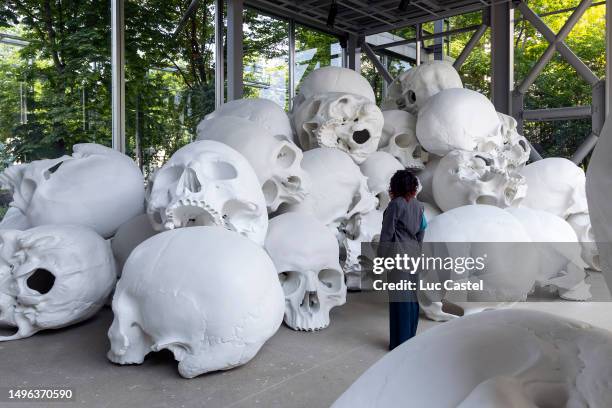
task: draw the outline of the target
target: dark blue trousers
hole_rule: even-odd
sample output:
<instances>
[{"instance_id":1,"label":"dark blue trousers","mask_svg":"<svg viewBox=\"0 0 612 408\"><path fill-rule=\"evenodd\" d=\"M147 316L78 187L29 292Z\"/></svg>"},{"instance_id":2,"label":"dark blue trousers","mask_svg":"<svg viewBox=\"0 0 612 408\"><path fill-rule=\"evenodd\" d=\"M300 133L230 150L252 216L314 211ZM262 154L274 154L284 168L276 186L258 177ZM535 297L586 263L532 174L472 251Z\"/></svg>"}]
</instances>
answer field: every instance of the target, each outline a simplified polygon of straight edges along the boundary
<instances>
[{"instance_id":1,"label":"dark blue trousers","mask_svg":"<svg viewBox=\"0 0 612 408\"><path fill-rule=\"evenodd\" d=\"M417 328L419 316L419 304L415 301L405 301L403 302L389 302L390 339L389 350L392 350L407 340L415 336Z\"/></svg>"}]
</instances>

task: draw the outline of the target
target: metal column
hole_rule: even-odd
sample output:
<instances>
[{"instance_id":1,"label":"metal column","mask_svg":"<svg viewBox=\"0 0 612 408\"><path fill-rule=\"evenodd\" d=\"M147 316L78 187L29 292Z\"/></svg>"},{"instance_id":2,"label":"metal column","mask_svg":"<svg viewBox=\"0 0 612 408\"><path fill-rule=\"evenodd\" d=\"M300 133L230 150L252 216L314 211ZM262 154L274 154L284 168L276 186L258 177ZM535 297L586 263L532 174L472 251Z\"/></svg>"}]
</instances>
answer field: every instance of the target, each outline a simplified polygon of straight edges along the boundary
<instances>
[{"instance_id":1,"label":"metal column","mask_svg":"<svg viewBox=\"0 0 612 408\"><path fill-rule=\"evenodd\" d=\"M513 87L513 56L514 52L513 47L514 11L511 7L511 3L503 3L491 6L491 64L492 70L491 91L493 103L497 111L506 114L510 114L511 108L511 90Z\"/></svg>"},{"instance_id":2,"label":"metal column","mask_svg":"<svg viewBox=\"0 0 612 408\"><path fill-rule=\"evenodd\" d=\"M120 152L125 153L126 149L125 130L125 59L124 54L125 46L124 35L125 31L124 18L124 0L111 0L111 39L112 95L112 147Z\"/></svg>"},{"instance_id":3,"label":"metal column","mask_svg":"<svg viewBox=\"0 0 612 408\"><path fill-rule=\"evenodd\" d=\"M434 40L434 60L444 60L444 37L439 37ZM444 20L436 20L434 23L434 32L435 34L444 32Z\"/></svg>"},{"instance_id":4,"label":"metal column","mask_svg":"<svg viewBox=\"0 0 612 408\"><path fill-rule=\"evenodd\" d=\"M386 83L390 84L393 80L393 78L387 70L387 69L383 64L378 57L370 47L365 41L364 38L361 43L361 48L366 54L374 66L378 73L383 79Z\"/></svg>"},{"instance_id":5,"label":"metal column","mask_svg":"<svg viewBox=\"0 0 612 408\"><path fill-rule=\"evenodd\" d=\"M422 28L421 24L417 24L416 27L416 58L415 58L417 66L421 64L422 40Z\"/></svg>"},{"instance_id":6,"label":"metal column","mask_svg":"<svg viewBox=\"0 0 612 408\"><path fill-rule=\"evenodd\" d=\"M224 0L215 0L215 108L219 108L224 103L225 95L225 84L224 61L224 18L223 20L224 12Z\"/></svg>"},{"instance_id":7,"label":"metal column","mask_svg":"<svg viewBox=\"0 0 612 408\"><path fill-rule=\"evenodd\" d=\"M295 73L295 22L292 18L289 22L288 32L289 48L288 62L289 64L288 78L289 86L289 98L288 105L290 111L293 105L293 100L296 94Z\"/></svg>"},{"instance_id":8,"label":"metal column","mask_svg":"<svg viewBox=\"0 0 612 408\"><path fill-rule=\"evenodd\" d=\"M361 69L360 70L361 60L361 50L359 47L359 40L357 36L353 35L349 35L347 43L348 63L348 68L360 73Z\"/></svg>"},{"instance_id":9,"label":"metal column","mask_svg":"<svg viewBox=\"0 0 612 408\"><path fill-rule=\"evenodd\" d=\"M243 94L243 16L244 4L243 0L228 0L227 15L227 75L228 79L227 90L228 95L227 99L230 101L242 98Z\"/></svg>"},{"instance_id":10,"label":"metal column","mask_svg":"<svg viewBox=\"0 0 612 408\"><path fill-rule=\"evenodd\" d=\"M606 81L605 90L606 116L610 115L610 108L612 93L612 1L606 1L606 50L607 54L606 61L606 75L605 79Z\"/></svg>"}]
</instances>

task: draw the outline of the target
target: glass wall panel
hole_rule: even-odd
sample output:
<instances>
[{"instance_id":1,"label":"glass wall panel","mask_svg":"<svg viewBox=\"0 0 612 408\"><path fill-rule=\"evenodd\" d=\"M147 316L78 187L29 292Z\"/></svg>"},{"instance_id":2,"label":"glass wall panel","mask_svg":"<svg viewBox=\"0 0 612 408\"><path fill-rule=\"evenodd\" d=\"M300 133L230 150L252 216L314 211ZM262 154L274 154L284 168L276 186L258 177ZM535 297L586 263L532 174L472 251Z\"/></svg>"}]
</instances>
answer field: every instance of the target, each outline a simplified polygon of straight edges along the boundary
<instances>
[{"instance_id":1,"label":"glass wall panel","mask_svg":"<svg viewBox=\"0 0 612 408\"><path fill-rule=\"evenodd\" d=\"M267 16L250 9L245 9L243 31L244 29L244 98L263 98L272 100L284 109L288 109L289 99L289 22Z\"/></svg>"},{"instance_id":2,"label":"glass wall panel","mask_svg":"<svg viewBox=\"0 0 612 408\"><path fill-rule=\"evenodd\" d=\"M342 66L342 48L337 38L333 36L300 25L296 25L295 34L295 82L296 92L299 92L299 85L302 79L315 69L327 66Z\"/></svg>"}]
</instances>

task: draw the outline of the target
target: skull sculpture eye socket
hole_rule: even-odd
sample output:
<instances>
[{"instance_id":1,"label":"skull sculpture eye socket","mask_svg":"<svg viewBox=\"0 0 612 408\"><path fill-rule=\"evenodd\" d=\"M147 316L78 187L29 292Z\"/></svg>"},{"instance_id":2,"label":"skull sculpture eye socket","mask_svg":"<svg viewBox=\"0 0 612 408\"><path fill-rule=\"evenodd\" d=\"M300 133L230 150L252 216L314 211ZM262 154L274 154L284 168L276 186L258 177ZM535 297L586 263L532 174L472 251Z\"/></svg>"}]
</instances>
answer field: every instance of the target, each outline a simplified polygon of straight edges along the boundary
<instances>
[{"instance_id":1,"label":"skull sculpture eye socket","mask_svg":"<svg viewBox=\"0 0 612 408\"><path fill-rule=\"evenodd\" d=\"M278 152L276 157L276 161L278 165L285 169L289 168L296 162L297 158L295 151L291 149L288 145L284 145Z\"/></svg>"},{"instance_id":2,"label":"skull sculpture eye socket","mask_svg":"<svg viewBox=\"0 0 612 408\"><path fill-rule=\"evenodd\" d=\"M55 277L52 273L45 269L40 268L35 270L34 270L32 274L27 278L26 283L29 288L43 295L47 293L52 289L55 282Z\"/></svg>"},{"instance_id":3,"label":"skull sculpture eye socket","mask_svg":"<svg viewBox=\"0 0 612 408\"><path fill-rule=\"evenodd\" d=\"M203 161L201 165L200 170L205 177L210 180L220 181L231 180L237 178L238 173L234 166L228 162L220 161Z\"/></svg>"},{"instance_id":4,"label":"skull sculpture eye socket","mask_svg":"<svg viewBox=\"0 0 612 408\"><path fill-rule=\"evenodd\" d=\"M341 281L343 278L342 274L338 271L333 269L324 269L319 272L318 277L324 288L326 288L331 292L336 292L340 290L342 285Z\"/></svg>"},{"instance_id":5,"label":"skull sculpture eye socket","mask_svg":"<svg viewBox=\"0 0 612 408\"><path fill-rule=\"evenodd\" d=\"M413 90L409 90L407 94L409 102L412 104L416 104L416 98L417 100L415 92Z\"/></svg>"},{"instance_id":6,"label":"skull sculpture eye socket","mask_svg":"<svg viewBox=\"0 0 612 408\"><path fill-rule=\"evenodd\" d=\"M301 280L299 272L291 271L287 271L279 273L279 280L283 289L286 297L294 293L300 286Z\"/></svg>"}]
</instances>

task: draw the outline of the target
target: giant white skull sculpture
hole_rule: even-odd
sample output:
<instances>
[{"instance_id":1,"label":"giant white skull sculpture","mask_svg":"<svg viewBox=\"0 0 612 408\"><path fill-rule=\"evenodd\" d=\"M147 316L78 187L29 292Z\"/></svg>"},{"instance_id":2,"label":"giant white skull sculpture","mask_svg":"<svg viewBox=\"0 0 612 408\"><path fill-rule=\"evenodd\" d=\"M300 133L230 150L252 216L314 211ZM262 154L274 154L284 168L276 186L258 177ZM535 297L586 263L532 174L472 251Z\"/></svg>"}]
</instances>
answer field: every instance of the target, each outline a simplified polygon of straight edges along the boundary
<instances>
[{"instance_id":1,"label":"giant white skull sculpture","mask_svg":"<svg viewBox=\"0 0 612 408\"><path fill-rule=\"evenodd\" d=\"M465 205L476 204L488 204L503 208L511 206L518 206L520 202L525 196L527 187L524 178L517 172L512 171L504 166L496 155L482 152L454 150L441 159L435 171L433 179L433 191L436 203L444 211Z\"/></svg>"},{"instance_id":2,"label":"giant white skull sculpture","mask_svg":"<svg viewBox=\"0 0 612 408\"><path fill-rule=\"evenodd\" d=\"M193 142L176 151L165 165L152 175L147 193L147 212L155 230L160 231L167 229L195 226L220 226L239 233L262 245L267 229L267 220L266 203L257 178L252 168L244 157L228 146L222 143L208 140Z\"/></svg>"},{"instance_id":3,"label":"giant white skull sculpture","mask_svg":"<svg viewBox=\"0 0 612 408\"><path fill-rule=\"evenodd\" d=\"M367 177L367 184L371 193L375 195L378 200L377 209L383 211L385 210L390 201L389 191L389 183L392 176L399 170L403 170L404 166L389 153L380 151L372 153L365 162L360 165L361 173Z\"/></svg>"},{"instance_id":4,"label":"giant white skull sculpture","mask_svg":"<svg viewBox=\"0 0 612 408\"><path fill-rule=\"evenodd\" d=\"M436 94L420 109L417 121L416 134L421 146L430 153L440 156L443 156L455 149L485 152L501 149L503 145L503 140L501 130L502 125L493 105L485 96L477 92L466 89L447 89Z\"/></svg>"},{"instance_id":5,"label":"giant white skull sculpture","mask_svg":"<svg viewBox=\"0 0 612 408\"><path fill-rule=\"evenodd\" d=\"M222 106L206 116L203 120L209 120L215 118L227 117L232 118L237 117L246 119L256 123L267 130L274 135L278 135L289 141L293 141L293 133L289 117L281 107L271 100L260 98L250 98L248 99L240 99L226 102Z\"/></svg>"},{"instance_id":6,"label":"giant white skull sculpture","mask_svg":"<svg viewBox=\"0 0 612 408\"><path fill-rule=\"evenodd\" d=\"M329 148L318 148L304 153L302 164L312 180L312 191L302 203L287 206L284 212L304 212L312 214L325 225L333 229L338 228L341 224L348 225L357 214L364 214L376 208L377 198L368 190L366 177L362 174L359 168L347 154L337 149Z\"/></svg>"},{"instance_id":7,"label":"giant white skull sculpture","mask_svg":"<svg viewBox=\"0 0 612 408\"><path fill-rule=\"evenodd\" d=\"M277 330L282 322L284 307L283 295L273 263L262 248L239 234L216 227L191 227L162 232L139 245L128 258L114 295L112 304L114 320L108 332L111 348L107 355L110 360L119 364L141 364L148 353L165 349L171 351L178 362L180 376L191 378L206 372L232 368L247 363Z\"/></svg>"},{"instance_id":8,"label":"giant white skull sculpture","mask_svg":"<svg viewBox=\"0 0 612 408\"><path fill-rule=\"evenodd\" d=\"M116 261L118 277L120 276L124 265L132 251L141 243L159 232L152 227L148 214L142 214L123 224L118 230L111 240L111 247Z\"/></svg>"},{"instance_id":9,"label":"giant white skull sculpture","mask_svg":"<svg viewBox=\"0 0 612 408\"><path fill-rule=\"evenodd\" d=\"M109 243L89 228L72 225L44 225L23 231L0 230L0 325L7 325L17 327L17 332L10 336L0 337L0 341L19 339L28 337L41 330L60 328L79 322L95 314L104 304L116 281L115 264Z\"/></svg>"},{"instance_id":10,"label":"giant white skull sculpture","mask_svg":"<svg viewBox=\"0 0 612 408\"><path fill-rule=\"evenodd\" d=\"M416 136L416 117L407 112L398 110L383 111L384 123L381 139L379 143L379 149L389 153L399 160L404 167L419 169L423 168L428 159L428 153L423 151Z\"/></svg>"},{"instance_id":11,"label":"giant white skull sculpture","mask_svg":"<svg viewBox=\"0 0 612 408\"><path fill-rule=\"evenodd\" d=\"M530 155L531 147L526 138L518 133L517 128L517 122L513 117L497 112L502 125L501 130L503 145L499 152L508 164L509 167L516 168L522 167L528 160Z\"/></svg>"},{"instance_id":12,"label":"giant white skull sculpture","mask_svg":"<svg viewBox=\"0 0 612 408\"><path fill-rule=\"evenodd\" d=\"M601 267L599 259L599 253L592 230L590 217L588 213L571 214L567 219L567 221L573 229L577 236L582 248L582 258L590 268L597 270L601 270Z\"/></svg>"},{"instance_id":13,"label":"giant white skull sculpture","mask_svg":"<svg viewBox=\"0 0 612 408\"><path fill-rule=\"evenodd\" d=\"M269 212L276 211L281 203L297 203L302 201L309 190L310 184L307 175L301 167L302 153L300 149L292 143L249 120L235 117L220 117L202 121L198 126L197 130L198 140L214 140L230 146L246 158L255 171L263 191L267 207Z\"/></svg>"},{"instance_id":14,"label":"giant white skull sculpture","mask_svg":"<svg viewBox=\"0 0 612 408\"><path fill-rule=\"evenodd\" d=\"M507 208L506 210L518 219L530 236L537 253L539 264L536 276L536 287L547 289L565 299L572 300L586 300L590 298L590 285L585 283L586 275L585 271L586 263L582 260L581 249L576 234L568 222L557 216L548 212L526 208Z\"/></svg>"},{"instance_id":15,"label":"giant white skull sculpture","mask_svg":"<svg viewBox=\"0 0 612 408\"><path fill-rule=\"evenodd\" d=\"M346 287L342 270L339 264L339 253L338 244L333 232L311 215L298 213L286 213L271 219L265 247L273 261L279 274L279 278L285 294L285 323L294 330L310 331L323 329L329 325L330 321L329 313L332 308L344 304L346 300Z\"/></svg>"},{"instance_id":16,"label":"giant white skull sculpture","mask_svg":"<svg viewBox=\"0 0 612 408\"><path fill-rule=\"evenodd\" d=\"M128 157L112 149L99 145L87 143L74 145L72 156L63 156L57 159L39 160L30 163L11 166L0 175L0 183L3 187L11 190L13 194L12 206L18 208L26 218L30 227L47 224L77 224L91 227L104 237L111 237L120 225L144 211L144 183L142 174L134 162Z\"/></svg>"},{"instance_id":17,"label":"giant white skull sculpture","mask_svg":"<svg viewBox=\"0 0 612 408\"><path fill-rule=\"evenodd\" d=\"M612 381L612 365L608 356L612 355L612 334L608 331L592 327L587 324L546 313L524 310L500 310L465 317L430 329L403 344L385 356L369 369L333 404L331 408L352 408L357 407L380 408L406 406L406 395L413 407L506 407L612 407L612 393L607 385Z\"/></svg>"},{"instance_id":18,"label":"giant white skull sculpture","mask_svg":"<svg viewBox=\"0 0 612 408\"><path fill-rule=\"evenodd\" d=\"M420 201L434 205L437 207L434 196L433 189L433 180L435 172L440 160L440 157L432 155L430 155L427 163L424 168L416 174L419 180L421 187L421 191L417 195L417 197Z\"/></svg>"},{"instance_id":19,"label":"giant white skull sculpture","mask_svg":"<svg viewBox=\"0 0 612 408\"><path fill-rule=\"evenodd\" d=\"M463 88L463 84L459 75L452 65L447 62L441 61L429 61L417 66L414 66L401 74L390 84L388 91L388 97L383 106L385 110L390 109L397 109L404 110L416 115L431 97L444 89Z\"/></svg>"},{"instance_id":20,"label":"giant white skull sculpture","mask_svg":"<svg viewBox=\"0 0 612 408\"><path fill-rule=\"evenodd\" d=\"M586 194L588 201L589 215L599 255L599 260L608 288L612 288L612 226L609 222L612 218L612 176L612 163L610 159L612 155L612 119L608 117L600 134L599 139L591 156L586 177Z\"/></svg>"},{"instance_id":21,"label":"giant white skull sculpture","mask_svg":"<svg viewBox=\"0 0 612 408\"><path fill-rule=\"evenodd\" d=\"M470 291L462 293L456 291L450 292L420 291L419 302L426 315L433 320L447 320L456 316L442 312L440 303L435 301L440 297L457 303L467 315L484 309L478 302L485 302L485 307L494 308L501 306L498 302L512 302L525 300L534 285L538 268L538 259L536 254L529 251L531 239L520 222L509 213L497 207L489 205L466 205L443 213L430 220L424 239L424 248L437 256L472 257L486 256L485 269L474 273L458 274L453 278L457 281L462 280L473 282L483 281L484 288L480 291ZM435 279L438 273L437 279L444 280L443 271L424 270L420 276L425 280Z\"/></svg>"},{"instance_id":22,"label":"giant white skull sculpture","mask_svg":"<svg viewBox=\"0 0 612 408\"><path fill-rule=\"evenodd\" d=\"M293 122L300 145L304 151L319 147L333 147L348 153L357 164L362 163L368 155L377 150L381 136L384 123L384 119L382 113L375 103L365 97L350 93L328 92L308 98L297 108L293 112Z\"/></svg>"},{"instance_id":23,"label":"giant white skull sculpture","mask_svg":"<svg viewBox=\"0 0 612 408\"><path fill-rule=\"evenodd\" d=\"M293 113L306 100L321 94L332 92L359 95L373 103L377 102L371 85L365 78L355 71L350 69L331 66L316 69L303 79L300 84L299 93L293 100Z\"/></svg>"},{"instance_id":24,"label":"giant white skull sculpture","mask_svg":"<svg viewBox=\"0 0 612 408\"><path fill-rule=\"evenodd\" d=\"M350 289L364 289L369 287L372 276L364 276L368 269L363 267L370 265L374 262L362 250L362 243L372 243L379 242L383 218L383 212L378 210L373 210L369 212L358 216L353 223L342 230L342 235L340 244L341 250L342 268L345 274L347 287Z\"/></svg>"},{"instance_id":25,"label":"giant white skull sculpture","mask_svg":"<svg viewBox=\"0 0 612 408\"><path fill-rule=\"evenodd\" d=\"M528 188L527 193L521 204L521 206L550 212L565 219L573 214L589 212L586 197L585 184L586 180L584 171L568 159L560 158L546 158L529 164L519 171L525 177Z\"/></svg>"}]
</instances>

